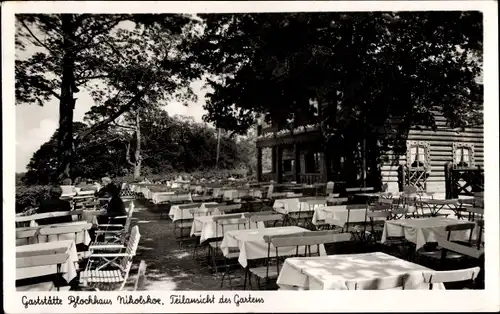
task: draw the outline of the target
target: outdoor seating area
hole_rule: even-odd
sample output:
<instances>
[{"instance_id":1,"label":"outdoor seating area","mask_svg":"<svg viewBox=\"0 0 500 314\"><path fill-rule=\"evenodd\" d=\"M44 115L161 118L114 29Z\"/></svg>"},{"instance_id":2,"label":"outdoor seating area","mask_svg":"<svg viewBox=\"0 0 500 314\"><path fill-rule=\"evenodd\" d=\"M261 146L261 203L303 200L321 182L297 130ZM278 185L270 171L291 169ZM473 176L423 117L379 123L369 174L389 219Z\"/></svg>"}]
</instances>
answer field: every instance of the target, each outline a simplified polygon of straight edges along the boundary
<instances>
[{"instance_id":1,"label":"outdoor seating area","mask_svg":"<svg viewBox=\"0 0 500 314\"><path fill-rule=\"evenodd\" d=\"M15 64L16 132L15 207L16 289L20 291L189 291L374 290L485 290L485 263L485 241L496 240L494 235L485 237L485 220L496 220L485 213L484 190L492 190L491 180L485 176L488 151L485 140L484 117L490 114L484 100L483 69L483 25L485 10L464 10L361 10L327 9L277 11L198 10L136 14L15 14ZM243 311L253 302L231 301ZM498 205L488 194L488 207Z\"/></svg>"},{"instance_id":2,"label":"outdoor seating area","mask_svg":"<svg viewBox=\"0 0 500 314\"><path fill-rule=\"evenodd\" d=\"M169 232L164 234L189 261L189 267L198 267L220 284L215 289L313 290L448 289L477 289L484 285L484 231L483 208L474 205L483 203L480 194L467 199L444 200L420 193L355 193L347 197L337 197L321 190L314 196L303 196L302 191L305 185L281 186L270 183L252 183L233 182L219 186L187 183L173 191L163 184L133 184L129 186L137 200L129 202L125 225L88 223L84 209L69 213L76 218L74 222L44 226L36 226L37 215L19 217L18 224L30 221L31 227L17 227L17 277L20 289L33 286L29 279L56 274L53 286L48 284L49 289L61 289L124 290L142 239L149 236L140 232L139 223L132 225L135 206L142 208L153 221L143 221L145 227L160 222L170 225ZM203 194L205 202L193 202L193 198ZM142 252L143 263L148 264L147 252Z\"/></svg>"}]
</instances>

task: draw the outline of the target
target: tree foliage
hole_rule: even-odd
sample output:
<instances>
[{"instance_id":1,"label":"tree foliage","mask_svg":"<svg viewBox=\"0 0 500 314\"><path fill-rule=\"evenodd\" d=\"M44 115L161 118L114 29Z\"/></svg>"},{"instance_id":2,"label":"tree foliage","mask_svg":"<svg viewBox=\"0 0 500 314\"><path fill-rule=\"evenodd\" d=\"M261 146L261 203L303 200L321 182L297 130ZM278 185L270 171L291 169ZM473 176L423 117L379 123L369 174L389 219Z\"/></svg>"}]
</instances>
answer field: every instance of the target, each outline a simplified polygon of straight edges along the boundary
<instances>
[{"instance_id":1,"label":"tree foliage","mask_svg":"<svg viewBox=\"0 0 500 314\"><path fill-rule=\"evenodd\" d=\"M141 150L143 171L144 175L200 171L209 170L215 168L216 147L217 143L216 130L204 124L180 117L170 117L164 110L152 110L142 114L141 129L143 141ZM80 145L75 152L75 161L73 171L73 179L78 177L98 179L104 176L117 177L129 175L133 172L133 167L126 161L126 147L130 144L133 151L135 144L133 136L124 136L123 129L110 124L107 128L91 134L84 144ZM28 171L23 177L23 181L28 184L46 184L58 182L57 153L57 137L58 129L54 134L48 142L44 143L31 159L27 167ZM240 143L224 135L221 140L221 154L218 166L223 169L233 169L237 167L243 167L250 168L254 166L248 158L248 153L254 146L250 143ZM87 131L89 126L78 121L75 125L75 133L80 134Z\"/></svg>"},{"instance_id":2,"label":"tree foliage","mask_svg":"<svg viewBox=\"0 0 500 314\"><path fill-rule=\"evenodd\" d=\"M54 98L59 99L60 114L59 125L58 150L60 173L64 176L70 175L74 146L77 146L92 133L106 128L108 124L126 112L142 106L157 106L178 95L187 100L193 97L190 87L191 79L198 77L199 71L190 60L191 53L183 48L192 36L192 20L188 16L173 14L125 15L87 14L22 14L16 16L17 21L16 46L20 51L35 47L36 52L24 59L16 60L16 104L24 103L43 105ZM74 94L84 88L92 94L96 104L91 109L88 116L93 125L74 139L73 128L73 111L75 104Z\"/></svg>"},{"instance_id":3,"label":"tree foliage","mask_svg":"<svg viewBox=\"0 0 500 314\"><path fill-rule=\"evenodd\" d=\"M214 77L208 82L214 90L208 97L206 121L215 121L225 128L245 132L255 119L257 113L264 113L268 119L282 126L294 116L305 122L319 115L324 134L329 135L336 131L359 130L363 127L374 130L384 127L388 120L395 117L405 120L403 126L416 125L435 126L433 111L439 111L447 117L451 126L462 127L481 118L482 85L477 83L482 63L482 16L480 12L378 12L346 13L333 13L239 14L203 15L205 31L197 46L202 53L199 60Z\"/></svg>"}]
</instances>

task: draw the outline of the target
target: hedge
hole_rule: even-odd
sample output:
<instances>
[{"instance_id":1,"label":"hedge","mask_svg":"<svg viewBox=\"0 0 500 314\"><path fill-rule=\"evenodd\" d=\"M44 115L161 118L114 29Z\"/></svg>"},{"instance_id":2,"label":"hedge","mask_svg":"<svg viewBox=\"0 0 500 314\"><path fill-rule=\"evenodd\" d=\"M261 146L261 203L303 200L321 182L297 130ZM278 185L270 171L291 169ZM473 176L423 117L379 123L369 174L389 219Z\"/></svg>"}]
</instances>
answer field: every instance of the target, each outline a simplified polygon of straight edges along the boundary
<instances>
[{"instance_id":1,"label":"hedge","mask_svg":"<svg viewBox=\"0 0 500 314\"><path fill-rule=\"evenodd\" d=\"M31 186L19 185L16 188L16 213L20 213L35 207L39 207L39 200L44 199L50 198L50 190L51 186L47 185L35 185Z\"/></svg>"}]
</instances>

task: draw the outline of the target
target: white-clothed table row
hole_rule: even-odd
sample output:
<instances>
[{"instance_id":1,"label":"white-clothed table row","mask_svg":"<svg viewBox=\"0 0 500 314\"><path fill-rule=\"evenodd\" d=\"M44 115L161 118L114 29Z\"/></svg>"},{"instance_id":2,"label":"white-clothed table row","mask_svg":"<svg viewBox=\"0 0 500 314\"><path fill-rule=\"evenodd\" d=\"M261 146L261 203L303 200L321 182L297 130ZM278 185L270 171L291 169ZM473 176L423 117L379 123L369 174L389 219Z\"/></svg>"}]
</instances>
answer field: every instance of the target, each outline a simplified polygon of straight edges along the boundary
<instances>
[{"instance_id":1,"label":"white-clothed table row","mask_svg":"<svg viewBox=\"0 0 500 314\"><path fill-rule=\"evenodd\" d=\"M224 256L228 256L230 248L239 248L239 256L238 261L243 267L247 267L249 260L266 258L268 255L268 244L263 240L265 235L271 236L276 235L294 234L308 231L310 230L295 226L289 226L285 227L278 227L257 229L237 230L226 232L220 246ZM296 254L296 247L279 247L278 252L279 256L291 256ZM326 255L324 245L320 245L320 255ZM311 253L317 253L317 249L316 246L311 246ZM271 254L275 255L276 248L271 244ZM302 247L298 250L304 251L305 247Z\"/></svg>"},{"instance_id":2,"label":"white-clothed table row","mask_svg":"<svg viewBox=\"0 0 500 314\"><path fill-rule=\"evenodd\" d=\"M64 241L60 241L36 244L19 246L16 247L16 280L38 277L57 273L57 263L50 263L50 256L62 254L66 254L67 258L65 262L61 264L60 272L63 274L63 278L69 283L77 274L76 269L76 265L78 262L78 257L75 243L71 240L66 240ZM30 261L38 259L36 262L40 261L42 258L47 261L45 265L37 266L25 266L30 264Z\"/></svg>"},{"instance_id":3,"label":"white-clothed table row","mask_svg":"<svg viewBox=\"0 0 500 314\"><path fill-rule=\"evenodd\" d=\"M417 264L412 263L384 253L378 252L373 253L369 253L298 258L290 258L286 259L280 272L277 282L281 290L348 290L348 286L353 286L357 283L368 280L377 279L381 281L388 280L393 280L398 277L408 275L404 289L429 289L429 285L423 282L423 273L432 271L432 270ZM441 290L445 290L444 284L434 284L432 289Z\"/></svg>"}]
</instances>

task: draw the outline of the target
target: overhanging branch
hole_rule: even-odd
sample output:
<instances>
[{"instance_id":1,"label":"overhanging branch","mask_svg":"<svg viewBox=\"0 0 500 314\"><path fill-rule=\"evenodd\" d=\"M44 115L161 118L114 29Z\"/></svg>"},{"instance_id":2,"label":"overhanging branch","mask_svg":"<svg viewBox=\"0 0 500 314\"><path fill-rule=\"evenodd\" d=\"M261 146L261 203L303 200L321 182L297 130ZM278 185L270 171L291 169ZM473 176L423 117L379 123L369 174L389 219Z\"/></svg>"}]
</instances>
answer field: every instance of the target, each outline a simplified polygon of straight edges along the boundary
<instances>
[{"instance_id":1,"label":"overhanging branch","mask_svg":"<svg viewBox=\"0 0 500 314\"><path fill-rule=\"evenodd\" d=\"M30 34L40 45L46 49L51 53L54 54L54 52L40 40L34 34L31 30L26 24L25 22L21 20L21 22L23 26Z\"/></svg>"}]
</instances>

